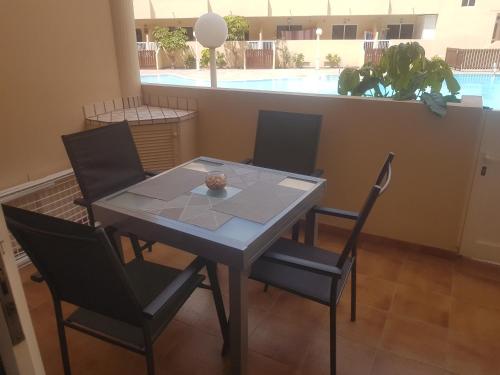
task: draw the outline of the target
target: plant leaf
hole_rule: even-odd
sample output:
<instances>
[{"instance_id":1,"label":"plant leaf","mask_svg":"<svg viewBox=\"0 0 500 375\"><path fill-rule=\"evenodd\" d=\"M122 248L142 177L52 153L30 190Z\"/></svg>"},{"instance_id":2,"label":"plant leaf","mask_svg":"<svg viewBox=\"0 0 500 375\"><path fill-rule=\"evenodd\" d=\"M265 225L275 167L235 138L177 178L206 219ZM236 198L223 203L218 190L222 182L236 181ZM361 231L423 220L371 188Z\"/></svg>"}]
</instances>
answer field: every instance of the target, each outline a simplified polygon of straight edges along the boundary
<instances>
[{"instance_id":1,"label":"plant leaf","mask_svg":"<svg viewBox=\"0 0 500 375\"><path fill-rule=\"evenodd\" d=\"M440 117L444 117L446 115L447 111L446 101L441 93L423 93L421 96L421 100L425 103L430 110L432 112Z\"/></svg>"},{"instance_id":2,"label":"plant leaf","mask_svg":"<svg viewBox=\"0 0 500 375\"><path fill-rule=\"evenodd\" d=\"M449 90L451 94L455 95L456 94L460 91L460 85L454 76L453 75L450 77L446 77L445 81L448 89Z\"/></svg>"},{"instance_id":3,"label":"plant leaf","mask_svg":"<svg viewBox=\"0 0 500 375\"><path fill-rule=\"evenodd\" d=\"M356 89L360 82L360 77L359 73L357 69L349 68L345 68L342 72L339 77L338 84L338 93L341 95L348 95L349 92L353 93Z\"/></svg>"}]
</instances>

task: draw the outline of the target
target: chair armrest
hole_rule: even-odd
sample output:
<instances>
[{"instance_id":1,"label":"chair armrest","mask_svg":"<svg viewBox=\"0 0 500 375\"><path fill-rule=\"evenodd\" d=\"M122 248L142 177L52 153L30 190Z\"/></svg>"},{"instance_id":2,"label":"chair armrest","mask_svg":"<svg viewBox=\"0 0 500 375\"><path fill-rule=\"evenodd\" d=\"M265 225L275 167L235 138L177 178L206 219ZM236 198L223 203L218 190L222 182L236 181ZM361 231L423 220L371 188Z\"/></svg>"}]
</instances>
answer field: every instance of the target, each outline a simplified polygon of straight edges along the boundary
<instances>
[{"instance_id":1,"label":"chair armrest","mask_svg":"<svg viewBox=\"0 0 500 375\"><path fill-rule=\"evenodd\" d=\"M342 210L333 208L319 207L315 207L314 209L313 207L313 212L319 214L331 216L347 219L354 220L354 221L358 219L359 215L357 212Z\"/></svg>"},{"instance_id":2,"label":"chair armrest","mask_svg":"<svg viewBox=\"0 0 500 375\"><path fill-rule=\"evenodd\" d=\"M240 161L240 163L245 164L251 164L253 163L253 159L251 158L245 158L247 159L242 159L244 160Z\"/></svg>"},{"instance_id":3,"label":"chair armrest","mask_svg":"<svg viewBox=\"0 0 500 375\"><path fill-rule=\"evenodd\" d=\"M340 278L343 272L337 267L301 258L295 257L288 255L268 250L262 255L262 259L273 262L279 263L293 267L306 270L312 272L327 276Z\"/></svg>"},{"instance_id":4,"label":"chair armrest","mask_svg":"<svg viewBox=\"0 0 500 375\"><path fill-rule=\"evenodd\" d=\"M77 205L82 206L88 208L92 205L86 200L82 197L80 198L78 198L74 199L73 203Z\"/></svg>"},{"instance_id":5,"label":"chair armrest","mask_svg":"<svg viewBox=\"0 0 500 375\"><path fill-rule=\"evenodd\" d=\"M198 272L205 266L205 262L201 257L197 257L194 261L171 282L160 294L143 309L143 312L146 318L153 319L158 313L162 311L165 306L168 305L177 294L189 280L198 276Z\"/></svg>"},{"instance_id":6,"label":"chair armrest","mask_svg":"<svg viewBox=\"0 0 500 375\"><path fill-rule=\"evenodd\" d=\"M313 177L322 177L324 173L324 170L322 169L315 169L311 175Z\"/></svg>"},{"instance_id":7,"label":"chair armrest","mask_svg":"<svg viewBox=\"0 0 500 375\"><path fill-rule=\"evenodd\" d=\"M149 171L144 171L144 172L147 178L148 177L153 177L157 175L158 174L157 172Z\"/></svg>"}]
</instances>

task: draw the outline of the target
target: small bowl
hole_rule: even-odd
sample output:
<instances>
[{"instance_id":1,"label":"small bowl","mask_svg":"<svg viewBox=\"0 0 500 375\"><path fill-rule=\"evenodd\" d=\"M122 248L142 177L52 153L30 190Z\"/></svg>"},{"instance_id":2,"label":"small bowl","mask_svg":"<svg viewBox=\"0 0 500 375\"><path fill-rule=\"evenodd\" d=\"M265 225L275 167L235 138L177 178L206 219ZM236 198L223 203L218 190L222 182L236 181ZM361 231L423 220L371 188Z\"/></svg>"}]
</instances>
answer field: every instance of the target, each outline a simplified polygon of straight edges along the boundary
<instances>
[{"instance_id":1,"label":"small bowl","mask_svg":"<svg viewBox=\"0 0 500 375\"><path fill-rule=\"evenodd\" d=\"M227 181L226 175L223 172L219 171L209 171L205 179L205 183L208 188L213 191L218 191L222 190L226 187Z\"/></svg>"}]
</instances>

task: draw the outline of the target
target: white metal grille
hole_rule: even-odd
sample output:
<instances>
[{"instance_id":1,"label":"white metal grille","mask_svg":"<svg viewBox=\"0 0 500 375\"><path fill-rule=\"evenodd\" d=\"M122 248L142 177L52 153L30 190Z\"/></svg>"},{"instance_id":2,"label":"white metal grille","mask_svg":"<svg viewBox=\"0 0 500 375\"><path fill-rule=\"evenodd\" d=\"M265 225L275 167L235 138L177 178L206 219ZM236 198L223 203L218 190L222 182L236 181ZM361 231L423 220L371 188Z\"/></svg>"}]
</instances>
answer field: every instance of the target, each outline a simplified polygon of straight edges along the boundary
<instances>
[{"instance_id":1,"label":"white metal grille","mask_svg":"<svg viewBox=\"0 0 500 375\"><path fill-rule=\"evenodd\" d=\"M81 196L81 193L72 170L68 170L31 183L22 185L11 189L0 196L0 202L13 206L80 223L88 224L88 218L86 209L73 203L74 199ZM30 261L22 249L11 235L12 245L18 266L22 266Z\"/></svg>"}]
</instances>

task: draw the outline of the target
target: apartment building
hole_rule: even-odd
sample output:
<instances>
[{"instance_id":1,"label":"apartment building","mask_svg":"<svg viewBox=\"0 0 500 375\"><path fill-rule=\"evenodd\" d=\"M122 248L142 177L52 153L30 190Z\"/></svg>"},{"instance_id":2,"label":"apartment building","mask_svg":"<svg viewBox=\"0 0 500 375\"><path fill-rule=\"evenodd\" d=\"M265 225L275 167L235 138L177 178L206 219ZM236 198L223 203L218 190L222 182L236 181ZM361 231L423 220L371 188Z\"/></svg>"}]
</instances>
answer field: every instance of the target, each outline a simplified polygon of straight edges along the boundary
<instances>
[{"instance_id":1,"label":"apartment building","mask_svg":"<svg viewBox=\"0 0 500 375\"><path fill-rule=\"evenodd\" d=\"M250 26L247 40L270 40L283 39L290 41L293 49L295 40L316 39L316 28L322 28L321 41L335 41L327 46L347 55L348 50L361 45L359 41L374 39L403 40L415 40L423 44L429 54L444 56L447 47L476 48L490 48L500 37L500 0L320 0L265 0L243 1L219 0L134 0L134 7L138 41L145 41L151 38L152 31L156 26L185 27L193 41L193 26L196 20L201 14L212 11L222 15L239 15L247 18ZM306 44L298 43L307 51Z\"/></svg>"}]
</instances>

